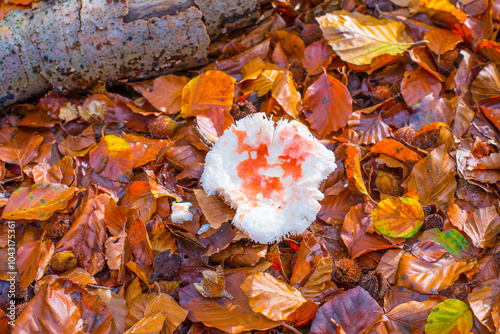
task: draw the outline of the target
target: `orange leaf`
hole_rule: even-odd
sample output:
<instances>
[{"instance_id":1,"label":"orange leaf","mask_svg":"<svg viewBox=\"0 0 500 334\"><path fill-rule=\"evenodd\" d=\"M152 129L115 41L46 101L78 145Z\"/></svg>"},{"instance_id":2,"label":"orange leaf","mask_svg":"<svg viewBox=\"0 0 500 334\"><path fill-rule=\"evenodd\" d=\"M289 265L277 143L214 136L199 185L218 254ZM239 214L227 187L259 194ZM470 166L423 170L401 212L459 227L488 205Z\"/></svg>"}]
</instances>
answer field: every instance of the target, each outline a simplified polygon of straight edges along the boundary
<instances>
[{"instance_id":1,"label":"orange leaf","mask_svg":"<svg viewBox=\"0 0 500 334\"><path fill-rule=\"evenodd\" d=\"M56 251L61 252L67 250L72 250L78 260L78 265L86 270L91 274L94 275L104 267L104 244L106 240L106 232L103 219L105 206L110 199L109 195L102 194L94 198L88 200L80 215L76 219L73 223L70 229L56 245Z\"/></svg>"},{"instance_id":2,"label":"orange leaf","mask_svg":"<svg viewBox=\"0 0 500 334\"><path fill-rule=\"evenodd\" d=\"M48 266L54 253L54 243L49 239L45 239L46 233L45 231L40 240L27 242L17 250L17 261L16 263L19 275L19 280L22 288L25 289L30 285L33 280L42 278L48 268Z\"/></svg>"},{"instance_id":3,"label":"orange leaf","mask_svg":"<svg viewBox=\"0 0 500 334\"><path fill-rule=\"evenodd\" d=\"M0 146L0 160L13 164L17 164L22 168L37 157L39 147L43 140L43 136L36 134L32 134L22 131L16 129L9 139Z\"/></svg>"},{"instance_id":4,"label":"orange leaf","mask_svg":"<svg viewBox=\"0 0 500 334\"><path fill-rule=\"evenodd\" d=\"M347 123L352 113L352 99L348 90L341 82L324 72L315 83L308 87L303 101L313 112L306 118L311 125L311 128L319 133L323 137L347 125Z\"/></svg>"},{"instance_id":5,"label":"orange leaf","mask_svg":"<svg viewBox=\"0 0 500 334\"><path fill-rule=\"evenodd\" d=\"M94 294L86 290L75 283L67 279L54 276L49 276L34 297L30 300L17 320L13 329L13 334L50 332L53 333L79 333L84 332L91 328L94 333L109 333L112 322L112 313L100 299Z\"/></svg>"},{"instance_id":6,"label":"orange leaf","mask_svg":"<svg viewBox=\"0 0 500 334\"><path fill-rule=\"evenodd\" d=\"M206 193L203 189L195 189L194 192L197 200L202 210L202 212L209 223L211 228L218 229L224 222L229 221L233 219L236 211L232 209L218 197L213 195L209 196Z\"/></svg>"},{"instance_id":7,"label":"orange leaf","mask_svg":"<svg viewBox=\"0 0 500 334\"><path fill-rule=\"evenodd\" d=\"M106 304L106 306L112 311L113 317L113 322L119 334L120 333L124 332L126 326L125 319L128 313L128 307L126 302L124 298L108 289L96 289L92 291Z\"/></svg>"},{"instance_id":8,"label":"orange leaf","mask_svg":"<svg viewBox=\"0 0 500 334\"><path fill-rule=\"evenodd\" d=\"M405 146L401 143L395 140L391 139L385 139L375 144L371 149L371 152L378 153L382 153L395 158L405 163L414 164L421 160L421 156L416 153Z\"/></svg>"},{"instance_id":9,"label":"orange leaf","mask_svg":"<svg viewBox=\"0 0 500 334\"><path fill-rule=\"evenodd\" d=\"M218 109L227 110L231 108L235 93L235 88L234 84L236 80L222 71L208 71L190 80L184 88L182 92L182 100L181 113L182 117L193 117L208 111L215 111Z\"/></svg>"},{"instance_id":10,"label":"orange leaf","mask_svg":"<svg viewBox=\"0 0 500 334\"><path fill-rule=\"evenodd\" d=\"M463 226L463 231L471 238L472 242L476 247L486 249L492 247L495 243L496 237L500 230L500 217L496 210L496 206L491 206L482 208L475 210L472 216L467 220Z\"/></svg>"},{"instance_id":11,"label":"orange leaf","mask_svg":"<svg viewBox=\"0 0 500 334\"><path fill-rule=\"evenodd\" d=\"M155 160L160 150L168 145L168 141L161 139L152 139L132 133L125 133L121 136L128 142L132 150L134 158L133 159L134 163L133 167L134 169Z\"/></svg>"},{"instance_id":12,"label":"orange leaf","mask_svg":"<svg viewBox=\"0 0 500 334\"><path fill-rule=\"evenodd\" d=\"M420 67L414 71L406 71L403 79L401 82L401 92L407 105L412 108L424 98L431 95L433 99L437 99L439 97L441 89L441 82L436 77Z\"/></svg>"},{"instance_id":13,"label":"orange leaf","mask_svg":"<svg viewBox=\"0 0 500 334\"><path fill-rule=\"evenodd\" d=\"M73 157L85 156L95 144L95 138L93 126L92 125L87 128L83 130L81 134L74 136L71 135L58 144L58 148L61 154L68 156Z\"/></svg>"},{"instance_id":14,"label":"orange leaf","mask_svg":"<svg viewBox=\"0 0 500 334\"><path fill-rule=\"evenodd\" d=\"M444 29L434 29L425 34L424 39L428 41L427 45L430 49L430 50L439 55L446 53L446 52L455 48L457 44L463 41L462 37L458 34L448 30Z\"/></svg>"},{"instance_id":15,"label":"orange leaf","mask_svg":"<svg viewBox=\"0 0 500 334\"><path fill-rule=\"evenodd\" d=\"M132 171L134 164L134 155L130 146L125 140L115 135L111 134L102 138L99 144L92 149L89 154L89 162L91 167L99 174L114 181L129 182L132 176Z\"/></svg>"},{"instance_id":16,"label":"orange leaf","mask_svg":"<svg viewBox=\"0 0 500 334\"><path fill-rule=\"evenodd\" d=\"M176 114L181 108L181 98L183 89L189 80L185 77L180 77L173 75L169 75L165 76L161 76L153 80L130 84L134 89L141 94L157 109L168 114Z\"/></svg>"},{"instance_id":17,"label":"orange leaf","mask_svg":"<svg viewBox=\"0 0 500 334\"><path fill-rule=\"evenodd\" d=\"M288 71L278 74L271 89L272 93L272 97L276 99L281 106L282 106L286 113L295 118L296 118L302 109L302 103L300 94L295 87L292 73Z\"/></svg>"},{"instance_id":18,"label":"orange leaf","mask_svg":"<svg viewBox=\"0 0 500 334\"><path fill-rule=\"evenodd\" d=\"M294 59L301 61L304 56L305 44L303 40L298 36L288 31L282 30L278 30L280 31L275 31L273 36L273 40L277 40L288 57Z\"/></svg>"},{"instance_id":19,"label":"orange leaf","mask_svg":"<svg viewBox=\"0 0 500 334\"><path fill-rule=\"evenodd\" d=\"M270 319L276 321L286 320L290 314L297 310L306 300L297 289L283 282L278 280L269 274L258 272L246 278L245 282L241 285L241 289L246 293L249 298L249 304L253 311L261 313Z\"/></svg>"},{"instance_id":20,"label":"orange leaf","mask_svg":"<svg viewBox=\"0 0 500 334\"><path fill-rule=\"evenodd\" d=\"M351 189L361 194L368 195L368 192L365 185L364 181L362 177L360 161L359 156L359 152L356 146L352 145L348 145L347 150L347 155L344 163L346 170L346 176L347 176L350 188Z\"/></svg>"},{"instance_id":21,"label":"orange leaf","mask_svg":"<svg viewBox=\"0 0 500 334\"><path fill-rule=\"evenodd\" d=\"M441 290L453 284L461 274L473 268L477 264L475 259L470 260L464 259L456 262L452 257L442 258L433 263L425 261L419 260L409 253L404 253L400 260L398 275L398 286L407 287L425 294L436 294Z\"/></svg>"},{"instance_id":22,"label":"orange leaf","mask_svg":"<svg viewBox=\"0 0 500 334\"><path fill-rule=\"evenodd\" d=\"M474 288L472 292L468 296L468 300L471 308L476 318L492 332L499 330L500 323L495 324L493 318L494 314L492 313L496 307L497 313L500 306L500 299L498 299L500 287L498 279L493 279L481 283Z\"/></svg>"},{"instance_id":23,"label":"orange leaf","mask_svg":"<svg viewBox=\"0 0 500 334\"><path fill-rule=\"evenodd\" d=\"M304 56L302 59L302 63L307 72L311 75L316 75L321 73L322 69L327 67L331 63L331 59L333 54L333 50L331 46L324 40L314 42L307 46L304 52Z\"/></svg>"},{"instance_id":24,"label":"orange leaf","mask_svg":"<svg viewBox=\"0 0 500 334\"><path fill-rule=\"evenodd\" d=\"M477 102L483 99L488 98L494 96L500 95L500 73L495 63L491 63L484 67L478 74L472 85L471 90L474 102Z\"/></svg>"},{"instance_id":25,"label":"orange leaf","mask_svg":"<svg viewBox=\"0 0 500 334\"><path fill-rule=\"evenodd\" d=\"M228 275L226 288L229 294L233 296L234 300L226 298L205 298L201 296L192 284L179 290L179 302L182 307L189 310L195 319L202 322L207 326L216 328L229 333L238 333L243 331L256 330L262 330L272 328L279 324L270 320L260 313L256 313L251 309L248 297L239 286L244 282L246 275L242 272L237 273Z\"/></svg>"},{"instance_id":26,"label":"orange leaf","mask_svg":"<svg viewBox=\"0 0 500 334\"><path fill-rule=\"evenodd\" d=\"M188 314L188 311L179 306L175 300L170 296L164 293L159 293L156 297L151 300L147 306L144 311L144 315L147 316L154 312L161 311L165 312L166 316L165 321L165 326L167 333L171 334L186 318Z\"/></svg>"},{"instance_id":27,"label":"orange leaf","mask_svg":"<svg viewBox=\"0 0 500 334\"><path fill-rule=\"evenodd\" d=\"M46 220L50 218L55 211L65 209L78 188L74 187L69 187L63 184L53 183L39 183L27 188L23 187L19 188L13 192L3 211L2 218L7 219L29 219Z\"/></svg>"},{"instance_id":28,"label":"orange leaf","mask_svg":"<svg viewBox=\"0 0 500 334\"><path fill-rule=\"evenodd\" d=\"M385 315L388 317L385 323L390 333L415 333L415 331L423 332L425 327L427 318L430 313L432 308L440 302L433 300L428 300L426 301L411 301L398 305Z\"/></svg>"},{"instance_id":29,"label":"orange leaf","mask_svg":"<svg viewBox=\"0 0 500 334\"><path fill-rule=\"evenodd\" d=\"M128 234L128 240L130 244L131 251L137 264L143 267L150 267L153 262L153 255L152 248L144 222L140 218L130 223Z\"/></svg>"}]
</instances>

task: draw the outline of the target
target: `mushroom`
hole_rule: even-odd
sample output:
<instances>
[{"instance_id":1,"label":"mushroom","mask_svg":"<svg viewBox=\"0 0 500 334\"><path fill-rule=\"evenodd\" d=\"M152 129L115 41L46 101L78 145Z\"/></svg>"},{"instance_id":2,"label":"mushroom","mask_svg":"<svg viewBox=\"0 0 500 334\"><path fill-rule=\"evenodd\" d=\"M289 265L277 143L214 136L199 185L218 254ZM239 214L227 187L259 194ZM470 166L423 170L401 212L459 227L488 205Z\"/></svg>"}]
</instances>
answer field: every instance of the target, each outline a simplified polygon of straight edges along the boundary
<instances>
[{"instance_id":1,"label":"mushroom","mask_svg":"<svg viewBox=\"0 0 500 334\"><path fill-rule=\"evenodd\" d=\"M319 201L325 196L317 189L321 182L337 168L334 154L312 136L307 127L297 121L280 120L276 123L270 119L266 118L264 113L257 113L240 120L224 132L207 155L203 174L200 181L207 194L212 195L219 194L237 211L232 223L253 240L260 243L270 243L281 240L289 235L302 234L315 218L321 207Z\"/></svg>"},{"instance_id":2,"label":"mushroom","mask_svg":"<svg viewBox=\"0 0 500 334\"><path fill-rule=\"evenodd\" d=\"M173 223L180 224L186 221L190 221L193 219L193 215L189 210L192 205L192 203L188 202L173 202L171 208L171 220Z\"/></svg>"}]
</instances>

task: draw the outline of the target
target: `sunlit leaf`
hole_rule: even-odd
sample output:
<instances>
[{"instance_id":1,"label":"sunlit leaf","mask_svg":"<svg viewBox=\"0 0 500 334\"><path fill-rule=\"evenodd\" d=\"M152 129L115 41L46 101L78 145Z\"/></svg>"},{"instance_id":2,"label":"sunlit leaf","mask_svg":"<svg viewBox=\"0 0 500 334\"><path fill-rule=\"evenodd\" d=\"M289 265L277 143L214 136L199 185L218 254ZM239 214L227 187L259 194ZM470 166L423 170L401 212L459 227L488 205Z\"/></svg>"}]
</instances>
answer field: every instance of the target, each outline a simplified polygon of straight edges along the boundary
<instances>
[{"instance_id":1,"label":"sunlit leaf","mask_svg":"<svg viewBox=\"0 0 500 334\"><path fill-rule=\"evenodd\" d=\"M3 211L2 218L7 219L28 219L45 220L50 218L55 211L65 209L69 201L78 189L75 187L69 187L63 184L53 183L39 183L34 184L30 187L23 187L19 188L13 192Z\"/></svg>"},{"instance_id":2,"label":"sunlit leaf","mask_svg":"<svg viewBox=\"0 0 500 334\"><path fill-rule=\"evenodd\" d=\"M211 110L218 110L216 109L228 110L231 106L233 102L235 91L234 85L235 79L221 71L209 71L190 80L184 88L182 92L182 98L181 115L184 117L193 117Z\"/></svg>"},{"instance_id":3,"label":"sunlit leaf","mask_svg":"<svg viewBox=\"0 0 500 334\"><path fill-rule=\"evenodd\" d=\"M99 144L92 149L89 154L89 161L90 165L97 173L114 181L126 182L130 181L134 164L134 155L129 143L116 135L110 134L102 138Z\"/></svg>"},{"instance_id":4,"label":"sunlit leaf","mask_svg":"<svg viewBox=\"0 0 500 334\"><path fill-rule=\"evenodd\" d=\"M451 14L457 18L460 22L464 22L467 18L466 14L462 11L457 9L453 4L451 4L449 0L419 0L419 10L424 12L428 10L441 11L447 12Z\"/></svg>"},{"instance_id":5,"label":"sunlit leaf","mask_svg":"<svg viewBox=\"0 0 500 334\"><path fill-rule=\"evenodd\" d=\"M449 299L440 303L432 308L432 310L427 319L427 323L425 327L425 332L431 334L451 333L451 332L463 334L468 334L473 326L473 318L472 313L467 304L459 300L453 299Z\"/></svg>"},{"instance_id":6,"label":"sunlit leaf","mask_svg":"<svg viewBox=\"0 0 500 334\"><path fill-rule=\"evenodd\" d=\"M370 64L373 59L377 56L386 54L395 55L402 53L413 44L412 39L406 35L404 24L387 19L377 19L371 16L365 15L355 12L351 13L343 10L330 13L317 19L323 32L324 37L329 43L337 54L345 61L357 65L361 65Z\"/></svg>"},{"instance_id":7,"label":"sunlit leaf","mask_svg":"<svg viewBox=\"0 0 500 334\"><path fill-rule=\"evenodd\" d=\"M45 231L39 241L31 241L24 244L17 250L17 259L16 263L19 276L19 280L22 288L25 289L30 285L33 280L42 278L48 268L51 259L54 252L54 243L49 239L45 239L46 233Z\"/></svg>"},{"instance_id":8,"label":"sunlit leaf","mask_svg":"<svg viewBox=\"0 0 500 334\"><path fill-rule=\"evenodd\" d=\"M386 315L387 319L385 322L390 333L412 333L418 330L423 331L426 324L426 320L431 310L439 302L432 300L419 302L417 301L412 301L400 304L391 310Z\"/></svg>"},{"instance_id":9,"label":"sunlit leaf","mask_svg":"<svg viewBox=\"0 0 500 334\"><path fill-rule=\"evenodd\" d=\"M397 237L408 238L414 235L420 228L424 221L425 217L421 204L417 201L411 198L400 197L398 198L390 197L378 203L378 204L371 214L373 221L374 227L383 234L392 237Z\"/></svg>"},{"instance_id":10,"label":"sunlit leaf","mask_svg":"<svg viewBox=\"0 0 500 334\"><path fill-rule=\"evenodd\" d=\"M302 61L303 66L310 75L316 75L321 73L322 67L325 68L330 64L333 53L332 47L324 40L320 40L312 43L306 47Z\"/></svg>"},{"instance_id":11,"label":"sunlit leaf","mask_svg":"<svg viewBox=\"0 0 500 334\"><path fill-rule=\"evenodd\" d=\"M246 293L249 298L249 304L253 311L261 313L271 320L277 321L286 320L288 316L292 313L306 301L299 291L291 286L274 278L274 277L266 273L256 273L246 278L245 282L241 285L241 289Z\"/></svg>"},{"instance_id":12,"label":"sunlit leaf","mask_svg":"<svg viewBox=\"0 0 500 334\"><path fill-rule=\"evenodd\" d=\"M94 294L89 292L70 280L53 276L49 276L45 283L41 286L39 290L26 306L12 328L14 334L29 333L73 333L86 332L89 328L95 333L105 333L109 332L112 322L112 313L100 299Z\"/></svg>"},{"instance_id":13,"label":"sunlit leaf","mask_svg":"<svg viewBox=\"0 0 500 334\"><path fill-rule=\"evenodd\" d=\"M43 140L42 136L38 134L32 134L22 131L14 131L7 141L3 142L0 146L0 160L9 163L16 164L22 167L26 166L30 162L37 157L39 147Z\"/></svg>"},{"instance_id":14,"label":"sunlit leaf","mask_svg":"<svg viewBox=\"0 0 500 334\"><path fill-rule=\"evenodd\" d=\"M440 232L437 228L429 230L426 230L420 238L422 240L430 240L434 241L443 246L446 251L452 255L458 258L462 258L470 253L470 247L468 243L464 237L455 229L451 229L445 232Z\"/></svg>"},{"instance_id":15,"label":"sunlit leaf","mask_svg":"<svg viewBox=\"0 0 500 334\"><path fill-rule=\"evenodd\" d=\"M292 73L288 71L277 75L271 90L272 95L288 114L293 117L297 117L302 109L302 99L300 94L295 87Z\"/></svg>"},{"instance_id":16,"label":"sunlit leaf","mask_svg":"<svg viewBox=\"0 0 500 334\"><path fill-rule=\"evenodd\" d=\"M323 73L314 84L308 87L303 102L308 107L313 111L307 118L312 128L324 137L332 132L337 130L347 125L348 120L352 113L352 99L348 90L342 83L330 75Z\"/></svg>"},{"instance_id":17,"label":"sunlit leaf","mask_svg":"<svg viewBox=\"0 0 500 334\"><path fill-rule=\"evenodd\" d=\"M446 52L455 48L457 44L463 41L462 37L458 34L446 29L434 29L425 34L424 39L429 42L426 45L435 53L439 55L446 53Z\"/></svg>"},{"instance_id":18,"label":"sunlit leaf","mask_svg":"<svg viewBox=\"0 0 500 334\"><path fill-rule=\"evenodd\" d=\"M124 322L128 312L127 302L122 297L108 289L97 289L93 291L106 305L111 311L113 316L113 321L114 325L119 333L125 332L126 323Z\"/></svg>"},{"instance_id":19,"label":"sunlit leaf","mask_svg":"<svg viewBox=\"0 0 500 334\"><path fill-rule=\"evenodd\" d=\"M453 284L461 274L473 268L476 263L476 259L468 259L456 260L452 257L442 258L433 263L420 260L408 253L404 253L401 258L398 273L398 285L418 291L425 294L437 294L437 292Z\"/></svg>"},{"instance_id":20,"label":"sunlit leaf","mask_svg":"<svg viewBox=\"0 0 500 334\"><path fill-rule=\"evenodd\" d=\"M371 149L371 152L378 153L382 153L395 158L403 162L414 164L421 160L421 156L411 150L401 143L395 140L391 139L385 139L375 144Z\"/></svg>"},{"instance_id":21,"label":"sunlit leaf","mask_svg":"<svg viewBox=\"0 0 500 334\"><path fill-rule=\"evenodd\" d=\"M159 311L165 312L166 316L165 321L166 332L170 334L174 333L174 330L187 318L188 311L179 306L175 300L170 296L164 293L159 293L156 297L151 300L147 306L144 311L145 317L153 313Z\"/></svg>"},{"instance_id":22,"label":"sunlit leaf","mask_svg":"<svg viewBox=\"0 0 500 334\"><path fill-rule=\"evenodd\" d=\"M500 304L500 300L498 297L500 294L500 287L498 279L493 279L481 283L473 289L467 298L471 308L476 318L491 331L493 332L495 326L492 317L492 311L494 310L494 306Z\"/></svg>"},{"instance_id":23,"label":"sunlit leaf","mask_svg":"<svg viewBox=\"0 0 500 334\"><path fill-rule=\"evenodd\" d=\"M138 83L132 83L130 84L135 90L141 94L157 109L162 112L166 112L168 114L173 114L178 112L181 108L181 98L183 89L189 80L185 77L180 77L173 75L168 75L166 76L161 76L155 79Z\"/></svg>"},{"instance_id":24,"label":"sunlit leaf","mask_svg":"<svg viewBox=\"0 0 500 334\"><path fill-rule=\"evenodd\" d=\"M500 73L497 68L496 64L492 63L484 67L478 74L472 85L471 90L474 102L493 96L500 95Z\"/></svg>"},{"instance_id":25,"label":"sunlit leaf","mask_svg":"<svg viewBox=\"0 0 500 334\"><path fill-rule=\"evenodd\" d=\"M353 145L348 145L347 150L347 155L344 163L346 170L346 175L348 179L349 185L351 189L361 194L368 195L368 192L365 185L362 175L359 154L358 148Z\"/></svg>"}]
</instances>

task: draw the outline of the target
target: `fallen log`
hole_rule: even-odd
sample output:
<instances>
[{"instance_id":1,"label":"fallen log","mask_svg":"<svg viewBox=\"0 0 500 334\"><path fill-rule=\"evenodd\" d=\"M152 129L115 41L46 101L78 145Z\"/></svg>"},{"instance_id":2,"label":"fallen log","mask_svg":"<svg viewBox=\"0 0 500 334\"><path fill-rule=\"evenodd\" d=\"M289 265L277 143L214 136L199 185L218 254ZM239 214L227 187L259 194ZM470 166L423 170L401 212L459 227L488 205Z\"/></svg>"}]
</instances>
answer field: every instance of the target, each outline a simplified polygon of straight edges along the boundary
<instances>
[{"instance_id":1,"label":"fallen log","mask_svg":"<svg viewBox=\"0 0 500 334\"><path fill-rule=\"evenodd\" d=\"M0 108L7 106L53 89L57 91L80 89L91 87L99 81L111 83L120 81L144 79L206 64L207 60L207 50L210 40L219 36L222 30L231 30L248 26L258 20L260 5L267 0L128 0L61 0L45 2L33 10L11 12L0 23Z\"/></svg>"}]
</instances>

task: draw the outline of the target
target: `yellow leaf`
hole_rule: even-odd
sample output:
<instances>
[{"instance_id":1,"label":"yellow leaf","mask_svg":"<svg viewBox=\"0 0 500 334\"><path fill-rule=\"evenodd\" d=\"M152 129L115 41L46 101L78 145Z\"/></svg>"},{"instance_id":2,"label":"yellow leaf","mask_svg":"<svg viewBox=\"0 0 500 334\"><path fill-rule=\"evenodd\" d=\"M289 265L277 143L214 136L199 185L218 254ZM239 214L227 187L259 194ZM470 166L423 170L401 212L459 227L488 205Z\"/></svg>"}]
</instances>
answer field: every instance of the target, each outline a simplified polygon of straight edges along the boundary
<instances>
[{"instance_id":1,"label":"yellow leaf","mask_svg":"<svg viewBox=\"0 0 500 334\"><path fill-rule=\"evenodd\" d=\"M271 320L278 321L285 320L306 301L299 291L293 287L281 281L266 273L259 272L249 276L241 286L241 288L249 297L249 304L253 311L261 313Z\"/></svg>"},{"instance_id":2,"label":"yellow leaf","mask_svg":"<svg viewBox=\"0 0 500 334\"><path fill-rule=\"evenodd\" d=\"M371 214L373 221L374 227L383 234L392 237L399 237L408 238L414 235L420 228L424 221L425 217L422 206L419 202L411 198L404 198L406 197L396 198L390 197L381 201L373 211Z\"/></svg>"},{"instance_id":3,"label":"yellow leaf","mask_svg":"<svg viewBox=\"0 0 500 334\"><path fill-rule=\"evenodd\" d=\"M449 0L419 0L419 7L418 12L424 12L427 10L437 10L447 12L451 14L461 22L465 22L467 18L466 14L462 11L457 9L454 5L451 4Z\"/></svg>"},{"instance_id":4,"label":"yellow leaf","mask_svg":"<svg viewBox=\"0 0 500 334\"><path fill-rule=\"evenodd\" d=\"M293 117L297 117L300 112L302 108L302 103L301 96L295 87L293 79L292 72L287 71L279 74L274 82L272 89L272 95L289 115Z\"/></svg>"},{"instance_id":5,"label":"yellow leaf","mask_svg":"<svg viewBox=\"0 0 500 334\"><path fill-rule=\"evenodd\" d=\"M405 24L387 19L377 19L371 16L365 15L355 12L351 13L343 10L330 13L317 19L323 32L324 38L328 40L334 51L345 61L357 65L368 65L375 57L386 54L395 55L402 53L413 44L413 40L405 34Z\"/></svg>"}]
</instances>

